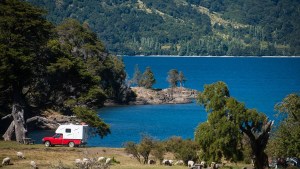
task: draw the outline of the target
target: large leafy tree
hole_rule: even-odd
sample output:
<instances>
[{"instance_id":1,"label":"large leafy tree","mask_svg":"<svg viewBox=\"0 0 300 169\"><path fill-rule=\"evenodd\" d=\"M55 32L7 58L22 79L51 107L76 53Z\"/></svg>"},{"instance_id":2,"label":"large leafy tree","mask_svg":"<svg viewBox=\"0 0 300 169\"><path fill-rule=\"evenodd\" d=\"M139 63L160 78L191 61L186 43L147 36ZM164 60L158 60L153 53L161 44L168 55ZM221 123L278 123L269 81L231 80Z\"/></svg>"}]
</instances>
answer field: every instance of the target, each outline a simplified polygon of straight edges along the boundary
<instances>
[{"instance_id":1,"label":"large leafy tree","mask_svg":"<svg viewBox=\"0 0 300 169\"><path fill-rule=\"evenodd\" d=\"M51 30L51 24L43 18L44 11L34 7L25 2L20 2L16 0L2 0L0 3L0 82L1 108L5 111L11 109L11 113L9 116L13 117L13 121L11 123L10 131L15 130L16 141L21 141L25 136L27 131L24 117L27 115L24 113L33 100L29 99L31 94L33 94L40 80L39 79L45 70L44 63L45 59L43 54L43 50L49 38Z\"/></svg>"},{"instance_id":2,"label":"large leafy tree","mask_svg":"<svg viewBox=\"0 0 300 169\"><path fill-rule=\"evenodd\" d=\"M300 147L300 96L297 94L290 94L283 99L282 102L278 103L275 107L276 110L282 115L284 120L280 123L280 125L277 130L274 134L274 138L271 141L272 144L270 145L273 147L269 147L269 149L273 150L273 155L280 157L284 156L285 157L300 157L300 151L299 153ZM271 145L275 145L277 146L273 146Z\"/></svg>"},{"instance_id":3,"label":"large leafy tree","mask_svg":"<svg viewBox=\"0 0 300 169\"><path fill-rule=\"evenodd\" d=\"M201 147L201 156L207 160L214 161L218 161L223 157L229 160L237 161L242 155L243 146L242 142L243 134L249 139L255 168L260 169L268 166L267 156L264 151L268 142L270 130L273 122L269 121L265 114L261 113L254 109L248 109L240 102L230 96L227 85L223 82L218 82L209 85L205 85L203 92L199 94L197 100L200 105L203 105L208 113L208 120L197 127L195 134L195 139Z\"/></svg>"},{"instance_id":4,"label":"large leafy tree","mask_svg":"<svg viewBox=\"0 0 300 169\"><path fill-rule=\"evenodd\" d=\"M99 41L94 33L90 31L86 24L82 26L78 21L69 18L56 28L57 37L49 41L47 55L54 59L47 67L48 75L47 79L51 90L48 95L48 97L52 104L60 111L67 113L75 113L77 117L86 122L91 126L94 127L94 133L99 135L102 137L110 133L109 128L98 116L95 109L102 106L107 96L101 85L100 85L103 80L101 74L107 68L104 63L109 56L105 51L103 44Z\"/></svg>"},{"instance_id":5,"label":"large leafy tree","mask_svg":"<svg viewBox=\"0 0 300 169\"><path fill-rule=\"evenodd\" d=\"M96 113L95 109L103 105L106 98L112 98L117 100L126 101L130 94L128 88L124 83L126 76L122 60L115 56L112 56L107 53L103 45L97 38L96 34L90 31L88 24L81 25L78 21L70 19L65 21L54 30L52 25L43 18L44 11L34 7L27 3L14 0L6 1L5 0L0 2L0 76L0 110L2 119L13 119L6 132L3 136L5 140L10 140L15 135L17 141L21 142L26 136L27 130L26 123L40 118L41 111L47 108L54 109L66 114L75 114L78 118L87 123L92 127L94 134L98 134L102 137L110 133L109 126L102 121Z\"/></svg>"}]
</instances>

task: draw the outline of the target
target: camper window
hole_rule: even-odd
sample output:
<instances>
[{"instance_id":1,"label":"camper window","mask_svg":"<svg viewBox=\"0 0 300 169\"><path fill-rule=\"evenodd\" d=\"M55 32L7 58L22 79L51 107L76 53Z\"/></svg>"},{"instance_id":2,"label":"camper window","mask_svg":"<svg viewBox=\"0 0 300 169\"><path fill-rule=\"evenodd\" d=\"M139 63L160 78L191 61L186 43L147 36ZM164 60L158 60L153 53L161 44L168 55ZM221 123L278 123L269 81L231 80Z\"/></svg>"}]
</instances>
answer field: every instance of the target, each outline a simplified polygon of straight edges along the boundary
<instances>
[{"instance_id":1,"label":"camper window","mask_svg":"<svg viewBox=\"0 0 300 169\"><path fill-rule=\"evenodd\" d=\"M71 133L71 129L66 129L65 132L67 133Z\"/></svg>"}]
</instances>

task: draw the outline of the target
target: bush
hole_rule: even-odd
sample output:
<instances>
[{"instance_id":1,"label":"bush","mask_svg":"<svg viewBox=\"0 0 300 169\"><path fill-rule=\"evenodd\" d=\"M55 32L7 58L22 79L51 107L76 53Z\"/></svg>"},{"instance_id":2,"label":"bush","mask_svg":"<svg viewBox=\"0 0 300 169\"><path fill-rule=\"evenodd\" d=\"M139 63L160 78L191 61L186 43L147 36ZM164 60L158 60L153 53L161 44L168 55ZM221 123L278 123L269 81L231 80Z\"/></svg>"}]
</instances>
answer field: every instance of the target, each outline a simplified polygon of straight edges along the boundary
<instances>
[{"instance_id":1,"label":"bush","mask_svg":"<svg viewBox=\"0 0 300 169\"><path fill-rule=\"evenodd\" d=\"M143 135L140 144L137 144L133 142L129 142L125 143L124 148L125 146L125 152L129 154L132 154L134 158L135 158L141 163L147 164L149 157L150 154L152 150L155 146L155 142L153 138L147 135Z\"/></svg>"},{"instance_id":2,"label":"bush","mask_svg":"<svg viewBox=\"0 0 300 169\"><path fill-rule=\"evenodd\" d=\"M152 150L151 153L155 158L155 159L159 161L160 163L161 164L164 158L164 156L166 152L166 148L164 143L162 142L156 141Z\"/></svg>"},{"instance_id":3,"label":"bush","mask_svg":"<svg viewBox=\"0 0 300 169\"><path fill-rule=\"evenodd\" d=\"M198 157L197 155L197 151L199 148L195 142L191 140L183 140L182 138L178 137L173 137L171 138L165 142L166 146L166 149L170 152L174 153L176 159L179 160L183 160L186 165L189 160L197 161Z\"/></svg>"}]
</instances>

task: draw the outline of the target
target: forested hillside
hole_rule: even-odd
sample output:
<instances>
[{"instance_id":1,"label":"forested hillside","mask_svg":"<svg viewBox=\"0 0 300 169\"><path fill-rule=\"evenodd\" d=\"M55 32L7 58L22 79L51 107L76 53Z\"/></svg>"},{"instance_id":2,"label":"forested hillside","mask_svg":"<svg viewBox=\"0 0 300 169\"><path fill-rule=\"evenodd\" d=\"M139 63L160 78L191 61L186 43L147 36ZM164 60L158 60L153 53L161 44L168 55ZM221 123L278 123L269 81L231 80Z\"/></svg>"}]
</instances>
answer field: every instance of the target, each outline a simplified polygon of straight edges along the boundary
<instances>
[{"instance_id":1,"label":"forested hillside","mask_svg":"<svg viewBox=\"0 0 300 169\"><path fill-rule=\"evenodd\" d=\"M58 25L64 19L69 17L78 19L82 23L87 23L92 30L96 32L100 39L104 41L109 51L115 54L124 55L228 55L248 56L275 55L300 55L300 1L296 0L189 0L103 0L57 0L53 1L43 0L28 0L34 4L43 7L48 11L47 19Z\"/></svg>"}]
</instances>

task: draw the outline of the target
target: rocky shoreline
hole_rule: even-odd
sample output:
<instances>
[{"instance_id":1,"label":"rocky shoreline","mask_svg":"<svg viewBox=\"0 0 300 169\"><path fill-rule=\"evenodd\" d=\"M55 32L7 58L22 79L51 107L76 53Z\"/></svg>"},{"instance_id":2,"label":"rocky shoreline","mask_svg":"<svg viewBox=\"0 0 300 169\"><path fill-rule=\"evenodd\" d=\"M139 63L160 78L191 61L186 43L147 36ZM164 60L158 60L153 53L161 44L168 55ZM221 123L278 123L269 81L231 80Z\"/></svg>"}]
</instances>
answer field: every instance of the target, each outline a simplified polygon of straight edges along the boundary
<instances>
[{"instance_id":1,"label":"rocky shoreline","mask_svg":"<svg viewBox=\"0 0 300 169\"><path fill-rule=\"evenodd\" d=\"M162 104L184 104L191 103L197 96L199 92L197 90L181 87L161 89L146 89L142 87L131 87L132 91L134 91L137 97L132 101L127 104L132 105L147 105L151 104L155 105ZM36 128L37 127L41 129L49 129L53 130L57 128L60 124L71 123L75 124L81 122L74 116L66 116L56 112L49 110L44 112L42 116L32 117L29 122L29 126ZM120 104L109 101L104 104L106 106L116 106Z\"/></svg>"},{"instance_id":2,"label":"rocky shoreline","mask_svg":"<svg viewBox=\"0 0 300 169\"><path fill-rule=\"evenodd\" d=\"M182 104L191 103L193 98L194 100L197 96L199 91L182 87L171 88L161 89L146 89L142 87L132 87L131 89L135 92L137 96L135 100L136 101L129 102L130 105L136 105L157 104Z\"/></svg>"}]
</instances>

